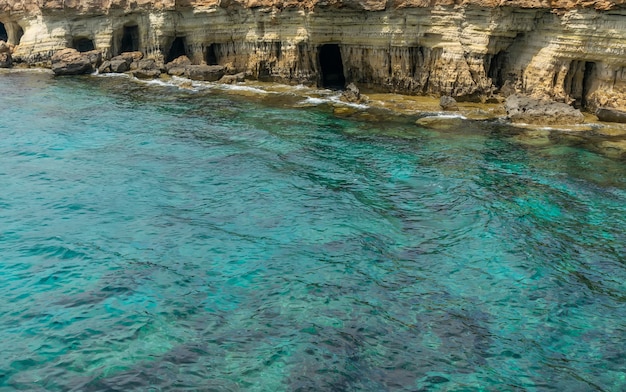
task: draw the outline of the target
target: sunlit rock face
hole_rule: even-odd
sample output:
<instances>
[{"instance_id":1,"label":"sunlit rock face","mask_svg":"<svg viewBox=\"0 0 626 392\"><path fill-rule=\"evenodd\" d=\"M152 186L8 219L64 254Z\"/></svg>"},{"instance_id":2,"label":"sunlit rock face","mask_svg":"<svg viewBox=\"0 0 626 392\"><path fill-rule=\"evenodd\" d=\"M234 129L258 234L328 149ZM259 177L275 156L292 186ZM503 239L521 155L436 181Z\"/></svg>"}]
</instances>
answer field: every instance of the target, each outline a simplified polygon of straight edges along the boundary
<instances>
[{"instance_id":1,"label":"sunlit rock face","mask_svg":"<svg viewBox=\"0 0 626 392\"><path fill-rule=\"evenodd\" d=\"M7 42L14 46L12 55L14 62L47 64L55 51L69 46L82 51L100 50L106 59L127 51L142 51L145 57L164 63L186 54L194 64L221 65L231 74L243 72L261 80L323 85L337 88L352 82L365 89L412 94L447 95L463 100L483 100L516 92L568 103L590 110L600 107L626 108L626 0L586 2L579 1L405 0L386 1L375 0L135 0L0 0L0 37L5 32Z\"/></svg>"}]
</instances>

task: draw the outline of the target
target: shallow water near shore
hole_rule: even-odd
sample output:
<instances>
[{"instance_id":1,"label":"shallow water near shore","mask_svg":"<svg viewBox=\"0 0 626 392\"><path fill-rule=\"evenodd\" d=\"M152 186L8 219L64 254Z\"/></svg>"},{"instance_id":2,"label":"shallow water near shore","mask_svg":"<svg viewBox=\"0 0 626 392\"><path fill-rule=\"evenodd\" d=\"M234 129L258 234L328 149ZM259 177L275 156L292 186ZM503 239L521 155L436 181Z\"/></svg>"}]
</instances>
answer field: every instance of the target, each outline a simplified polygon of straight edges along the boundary
<instances>
[{"instance_id":1,"label":"shallow water near shore","mask_svg":"<svg viewBox=\"0 0 626 392\"><path fill-rule=\"evenodd\" d=\"M44 73L1 73L0 122L0 316L0 391L220 390L227 391L363 390L450 391L626 391L626 162L597 154L573 135L527 138L523 132L494 122L460 122L458 128L424 129L401 117L367 122L334 115L334 103L316 95L304 100L289 92L251 98L212 88L182 89L166 83L140 83L124 78L54 78Z\"/></svg>"}]
</instances>

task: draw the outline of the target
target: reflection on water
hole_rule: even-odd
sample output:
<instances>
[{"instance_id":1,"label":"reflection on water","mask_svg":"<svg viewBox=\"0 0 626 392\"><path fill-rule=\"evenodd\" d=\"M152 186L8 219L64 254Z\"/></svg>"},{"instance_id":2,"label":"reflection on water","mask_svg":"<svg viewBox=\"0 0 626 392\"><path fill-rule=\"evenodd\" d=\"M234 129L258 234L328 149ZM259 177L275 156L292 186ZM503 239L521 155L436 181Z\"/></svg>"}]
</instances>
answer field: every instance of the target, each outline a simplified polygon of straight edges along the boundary
<instances>
[{"instance_id":1,"label":"reflection on water","mask_svg":"<svg viewBox=\"0 0 626 392\"><path fill-rule=\"evenodd\" d=\"M407 116L368 123L334 116L332 103L301 107L285 98L289 93L257 100L209 89L190 91L167 85L146 85L119 78L51 78L45 74L0 74L0 84L15 93L2 96L0 128L0 287L4 292L0 333L0 387L9 390L297 390L530 390L626 390L624 318L626 169L622 162L602 155L572 136L539 135L541 143L522 143L526 130L508 128L496 122L462 122L460 129L424 129Z\"/></svg>"}]
</instances>

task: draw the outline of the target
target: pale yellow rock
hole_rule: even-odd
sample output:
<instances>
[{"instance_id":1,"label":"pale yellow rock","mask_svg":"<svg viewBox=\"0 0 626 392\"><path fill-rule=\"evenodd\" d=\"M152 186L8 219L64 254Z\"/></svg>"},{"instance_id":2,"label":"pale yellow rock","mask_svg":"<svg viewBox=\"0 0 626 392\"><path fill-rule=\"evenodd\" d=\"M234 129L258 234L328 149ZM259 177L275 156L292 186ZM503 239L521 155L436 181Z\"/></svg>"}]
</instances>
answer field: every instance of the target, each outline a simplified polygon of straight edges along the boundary
<instances>
[{"instance_id":1,"label":"pale yellow rock","mask_svg":"<svg viewBox=\"0 0 626 392\"><path fill-rule=\"evenodd\" d=\"M416 122L417 125L427 128L432 129L445 131L454 129L458 130L462 125L463 119L459 117L445 116L429 116L418 119Z\"/></svg>"},{"instance_id":2,"label":"pale yellow rock","mask_svg":"<svg viewBox=\"0 0 626 392\"><path fill-rule=\"evenodd\" d=\"M107 58L120 54L125 30L136 27L138 49L148 58L165 60L176 38L183 39L186 52L194 64L214 62L227 67L229 73L245 72L255 78L292 84L316 85L321 82L320 50L323 44L338 43L346 83L354 82L360 88L414 95L448 95L479 101L488 98L502 88L534 96L583 105L591 111L598 106L626 109L626 0L603 1L563 0L394 0L135 0L0 0L0 20L8 32L8 43L15 46L13 59L39 64L45 63L56 50L73 46L76 39L88 39Z\"/></svg>"}]
</instances>

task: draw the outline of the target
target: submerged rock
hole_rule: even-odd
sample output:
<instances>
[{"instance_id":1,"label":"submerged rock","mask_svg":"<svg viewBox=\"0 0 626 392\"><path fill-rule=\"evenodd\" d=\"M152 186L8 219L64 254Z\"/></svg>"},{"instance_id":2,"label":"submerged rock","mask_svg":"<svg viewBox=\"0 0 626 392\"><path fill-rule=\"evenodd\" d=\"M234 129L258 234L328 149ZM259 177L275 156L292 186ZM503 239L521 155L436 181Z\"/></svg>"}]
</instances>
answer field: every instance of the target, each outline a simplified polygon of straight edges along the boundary
<instances>
[{"instance_id":1,"label":"submerged rock","mask_svg":"<svg viewBox=\"0 0 626 392\"><path fill-rule=\"evenodd\" d=\"M584 116L580 110L576 109L571 106L564 103L536 99L518 94L515 94L508 97L505 102L505 108L509 119L513 122L550 125L556 124L560 125L567 124L576 124L580 123L584 120Z\"/></svg>"},{"instance_id":2,"label":"submerged rock","mask_svg":"<svg viewBox=\"0 0 626 392\"><path fill-rule=\"evenodd\" d=\"M464 118L460 117L454 116L427 116L421 118L416 121L416 124L425 128L437 130L445 130L458 129L462 127Z\"/></svg>"},{"instance_id":3,"label":"submerged rock","mask_svg":"<svg viewBox=\"0 0 626 392\"><path fill-rule=\"evenodd\" d=\"M100 65L102 58L102 53L96 50L87 52L79 52L75 49L71 48L66 48L55 52L51 59L51 67L55 75L77 75L90 73Z\"/></svg>"}]
</instances>

